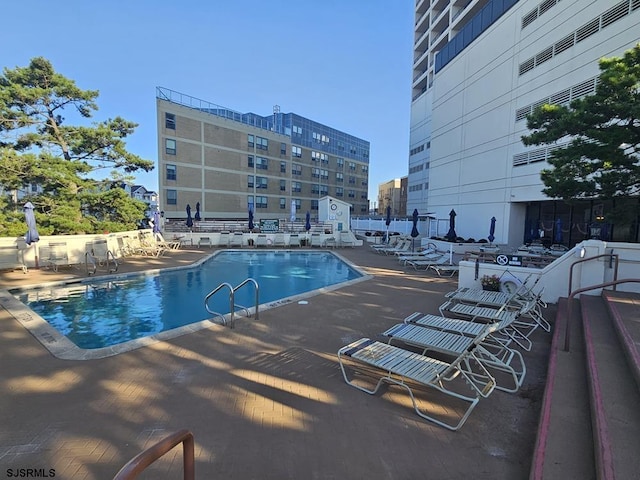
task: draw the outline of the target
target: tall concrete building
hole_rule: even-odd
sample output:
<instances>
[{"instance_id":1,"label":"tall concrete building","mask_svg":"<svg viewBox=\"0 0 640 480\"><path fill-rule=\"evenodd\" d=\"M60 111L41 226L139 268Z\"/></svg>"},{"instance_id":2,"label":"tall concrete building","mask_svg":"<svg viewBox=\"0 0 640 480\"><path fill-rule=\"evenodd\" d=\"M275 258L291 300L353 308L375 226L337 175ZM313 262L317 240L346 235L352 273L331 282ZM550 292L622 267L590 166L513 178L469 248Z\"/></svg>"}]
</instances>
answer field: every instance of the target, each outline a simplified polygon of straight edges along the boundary
<instances>
[{"instance_id":1,"label":"tall concrete building","mask_svg":"<svg viewBox=\"0 0 640 480\"><path fill-rule=\"evenodd\" d=\"M433 218L430 233L434 234L453 208L456 213L456 230L459 236L479 238L487 235L491 217L496 216L496 242L516 245L540 236L546 242L572 244L593 237L609 240L640 241L638 217L626 224L614 224L606 218L612 202L591 200L571 205L544 196L540 170L547 168L551 147L525 147L520 138L527 134L526 117L536 106L546 103L567 105L571 100L595 93L598 78L600 57L620 56L640 40L640 0L416 0L407 211L417 210Z\"/></svg>"},{"instance_id":2,"label":"tall concrete building","mask_svg":"<svg viewBox=\"0 0 640 480\"><path fill-rule=\"evenodd\" d=\"M252 113L241 113L178 92L158 87L156 93L159 160L158 160L160 207L168 219L185 219L187 203L194 209L199 202L201 219L244 219L250 208L258 218L289 218L293 201L296 205L299 219L303 219L307 211L316 219L320 198L332 196L350 204L352 214L367 214L368 207L369 142L293 113L283 113L275 106L272 115L262 116Z\"/></svg>"}]
</instances>

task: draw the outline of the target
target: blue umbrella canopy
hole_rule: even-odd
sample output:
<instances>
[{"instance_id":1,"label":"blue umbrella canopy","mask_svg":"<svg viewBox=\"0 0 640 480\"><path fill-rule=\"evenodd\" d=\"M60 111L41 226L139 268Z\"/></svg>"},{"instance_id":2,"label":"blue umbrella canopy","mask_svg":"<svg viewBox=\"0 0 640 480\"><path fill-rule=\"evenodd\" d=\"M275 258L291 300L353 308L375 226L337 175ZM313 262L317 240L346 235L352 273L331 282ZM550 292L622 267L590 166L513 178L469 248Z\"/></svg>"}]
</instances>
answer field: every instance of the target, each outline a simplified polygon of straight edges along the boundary
<instances>
[{"instance_id":1,"label":"blue umbrella canopy","mask_svg":"<svg viewBox=\"0 0 640 480\"><path fill-rule=\"evenodd\" d=\"M189 204L187 204L186 209L187 214L187 218L186 223L187 227L191 228L193 225L193 220L191 214L191 208Z\"/></svg>"},{"instance_id":2,"label":"blue umbrella canopy","mask_svg":"<svg viewBox=\"0 0 640 480\"><path fill-rule=\"evenodd\" d=\"M308 210L305 217L305 229L307 232L309 231L311 227L310 220L310 213Z\"/></svg>"},{"instance_id":3,"label":"blue umbrella canopy","mask_svg":"<svg viewBox=\"0 0 640 480\"><path fill-rule=\"evenodd\" d=\"M249 218L248 223L248 228L249 230L253 230L255 226L254 223L254 216L252 208L249 208L248 215Z\"/></svg>"},{"instance_id":4,"label":"blue umbrella canopy","mask_svg":"<svg viewBox=\"0 0 640 480\"><path fill-rule=\"evenodd\" d=\"M450 218L449 226L449 230L446 236L447 239L451 242L456 241L454 240L458 237L455 231L455 221L456 213L454 209L453 208L449 214Z\"/></svg>"},{"instance_id":5,"label":"blue umbrella canopy","mask_svg":"<svg viewBox=\"0 0 640 480\"><path fill-rule=\"evenodd\" d=\"M296 218L296 204L295 200L292 200L291 203L291 207L290 220L291 222L295 222Z\"/></svg>"},{"instance_id":6,"label":"blue umbrella canopy","mask_svg":"<svg viewBox=\"0 0 640 480\"><path fill-rule=\"evenodd\" d=\"M385 223L388 228L391 222L391 208L392 207L388 206L386 208L386 216Z\"/></svg>"},{"instance_id":7,"label":"blue umbrella canopy","mask_svg":"<svg viewBox=\"0 0 640 480\"><path fill-rule=\"evenodd\" d=\"M495 235L496 218L494 217L491 218L490 229L488 239L491 244L493 242L495 238L494 233Z\"/></svg>"},{"instance_id":8,"label":"blue umbrella canopy","mask_svg":"<svg viewBox=\"0 0 640 480\"><path fill-rule=\"evenodd\" d=\"M27 225L28 229L25 235L25 243L28 245L35 242L39 242L39 235L37 230L34 212L34 206L31 202L27 202L23 208L25 215L25 221Z\"/></svg>"},{"instance_id":9,"label":"blue umbrella canopy","mask_svg":"<svg viewBox=\"0 0 640 480\"><path fill-rule=\"evenodd\" d=\"M200 204L198 201L196 204L196 211L194 216L194 220L197 221L201 221L200 208Z\"/></svg>"}]
</instances>

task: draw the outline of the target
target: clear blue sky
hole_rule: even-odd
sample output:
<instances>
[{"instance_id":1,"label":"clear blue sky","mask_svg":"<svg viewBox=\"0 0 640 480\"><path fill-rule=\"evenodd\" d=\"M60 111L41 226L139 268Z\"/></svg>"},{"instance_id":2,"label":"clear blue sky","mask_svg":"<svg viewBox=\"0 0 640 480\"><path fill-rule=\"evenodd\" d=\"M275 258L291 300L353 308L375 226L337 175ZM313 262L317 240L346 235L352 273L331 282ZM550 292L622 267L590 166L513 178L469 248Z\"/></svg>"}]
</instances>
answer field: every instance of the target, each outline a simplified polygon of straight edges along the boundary
<instances>
[{"instance_id":1,"label":"clear blue sky","mask_svg":"<svg viewBox=\"0 0 640 480\"><path fill-rule=\"evenodd\" d=\"M12 68L27 66L31 58L41 55L51 61L56 71L75 81L81 89L99 89L97 122L119 115L140 125L126 143L130 152L157 162L155 87L162 86L239 111L268 115L276 104L286 113L293 112L367 140L371 142L369 198L376 200L378 184L407 174L414 5L414 0L199 0L164 1L139 0L81 1L20 0L3 3L3 41L0 47L0 67ZM137 175L137 182L154 191L159 185L155 171Z\"/></svg>"}]
</instances>

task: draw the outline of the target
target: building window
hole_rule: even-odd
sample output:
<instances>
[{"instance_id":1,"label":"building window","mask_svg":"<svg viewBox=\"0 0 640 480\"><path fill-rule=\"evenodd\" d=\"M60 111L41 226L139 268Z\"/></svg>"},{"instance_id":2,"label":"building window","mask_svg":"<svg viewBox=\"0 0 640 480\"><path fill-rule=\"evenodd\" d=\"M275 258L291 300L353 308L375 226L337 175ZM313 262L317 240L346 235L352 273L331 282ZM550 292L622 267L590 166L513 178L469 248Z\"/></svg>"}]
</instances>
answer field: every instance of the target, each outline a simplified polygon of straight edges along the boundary
<instances>
[{"instance_id":1,"label":"building window","mask_svg":"<svg viewBox=\"0 0 640 480\"><path fill-rule=\"evenodd\" d=\"M172 139L166 139L165 142L165 150L166 154L171 155L176 155L176 140Z\"/></svg>"},{"instance_id":2,"label":"building window","mask_svg":"<svg viewBox=\"0 0 640 480\"><path fill-rule=\"evenodd\" d=\"M268 150L268 140L265 138L260 137L256 136L256 148L259 149L264 150Z\"/></svg>"},{"instance_id":3,"label":"building window","mask_svg":"<svg viewBox=\"0 0 640 480\"><path fill-rule=\"evenodd\" d=\"M313 200L312 198L311 203L311 210L318 210L318 204L319 204L318 200Z\"/></svg>"},{"instance_id":4,"label":"building window","mask_svg":"<svg viewBox=\"0 0 640 480\"><path fill-rule=\"evenodd\" d=\"M176 165L168 164L166 166L166 180L176 180L177 178L177 172Z\"/></svg>"},{"instance_id":5,"label":"building window","mask_svg":"<svg viewBox=\"0 0 640 480\"><path fill-rule=\"evenodd\" d=\"M303 192L302 191L302 184L299 182L292 182L291 185L292 192L299 193Z\"/></svg>"},{"instance_id":6,"label":"building window","mask_svg":"<svg viewBox=\"0 0 640 480\"><path fill-rule=\"evenodd\" d=\"M175 190L166 190L167 205L177 205L177 191Z\"/></svg>"},{"instance_id":7,"label":"building window","mask_svg":"<svg viewBox=\"0 0 640 480\"><path fill-rule=\"evenodd\" d=\"M349 162L349 169L350 171L354 171L356 170L356 166L354 162Z\"/></svg>"},{"instance_id":8,"label":"building window","mask_svg":"<svg viewBox=\"0 0 640 480\"><path fill-rule=\"evenodd\" d=\"M253 168L254 166L254 157L253 155L249 155L248 157L248 161L247 166Z\"/></svg>"},{"instance_id":9,"label":"building window","mask_svg":"<svg viewBox=\"0 0 640 480\"><path fill-rule=\"evenodd\" d=\"M348 184L349 183L351 185L355 185L356 181L355 177L351 176L349 176Z\"/></svg>"},{"instance_id":10,"label":"building window","mask_svg":"<svg viewBox=\"0 0 640 480\"><path fill-rule=\"evenodd\" d=\"M247 137L248 139L248 147L253 148L255 144L254 141L254 135L250 134L249 133Z\"/></svg>"},{"instance_id":11,"label":"building window","mask_svg":"<svg viewBox=\"0 0 640 480\"><path fill-rule=\"evenodd\" d=\"M286 155L287 153L287 144L285 143L281 143L281 147L280 154L282 155Z\"/></svg>"},{"instance_id":12,"label":"building window","mask_svg":"<svg viewBox=\"0 0 640 480\"><path fill-rule=\"evenodd\" d=\"M320 192L320 186L317 184L313 184L311 190L312 194L319 194Z\"/></svg>"},{"instance_id":13,"label":"building window","mask_svg":"<svg viewBox=\"0 0 640 480\"><path fill-rule=\"evenodd\" d=\"M328 170L321 169L321 179L328 180L329 178L329 174Z\"/></svg>"},{"instance_id":14,"label":"building window","mask_svg":"<svg viewBox=\"0 0 640 480\"><path fill-rule=\"evenodd\" d=\"M253 188L254 186L255 181L255 177L252 175L248 175L247 180L248 178L247 187L249 188Z\"/></svg>"},{"instance_id":15,"label":"building window","mask_svg":"<svg viewBox=\"0 0 640 480\"><path fill-rule=\"evenodd\" d=\"M338 169L343 169L344 167L344 159L339 157L336 160L336 164Z\"/></svg>"},{"instance_id":16,"label":"building window","mask_svg":"<svg viewBox=\"0 0 640 480\"><path fill-rule=\"evenodd\" d=\"M320 194L323 195L328 195L328 185L320 185Z\"/></svg>"},{"instance_id":17,"label":"building window","mask_svg":"<svg viewBox=\"0 0 640 480\"><path fill-rule=\"evenodd\" d=\"M303 131L301 127L297 126L294 125L292 128L294 134L301 135L302 135Z\"/></svg>"},{"instance_id":18,"label":"building window","mask_svg":"<svg viewBox=\"0 0 640 480\"><path fill-rule=\"evenodd\" d=\"M165 113L165 128L175 130L176 128L175 118L175 114L167 113Z\"/></svg>"},{"instance_id":19,"label":"building window","mask_svg":"<svg viewBox=\"0 0 640 480\"><path fill-rule=\"evenodd\" d=\"M339 172L336 172L336 182L341 183L345 180L342 178L344 177L343 173Z\"/></svg>"},{"instance_id":20,"label":"building window","mask_svg":"<svg viewBox=\"0 0 640 480\"><path fill-rule=\"evenodd\" d=\"M286 191L286 180L280 180L280 191Z\"/></svg>"},{"instance_id":21,"label":"building window","mask_svg":"<svg viewBox=\"0 0 640 480\"><path fill-rule=\"evenodd\" d=\"M353 190L349 190L348 193L348 197L351 198L355 198L355 191Z\"/></svg>"},{"instance_id":22,"label":"building window","mask_svg":"<svg viewBox=\"0 0 640 480\"><path fill-rule=\"evenodd\" d=\"M362 173L364 174L368 173L368 166L366 165L362 165Z\"/></svg>"},{"instance_id":23,"label":"building window","mask_svg":"<svg viewBox=\"0 0 640 480\"><path fill-rule=\"evenodd\" d=\"M255 198L255 202L256 208L267 208L268 206L267 197L265 196L256 196Z\"/></svg>"},{"instance_id":24,"label":"building window","mask_svg":"<svg viewBox=\"0 0 640 480\"><path fill-rule=\"evenodd\" d=\"M292 146L292 156L296 158L301 158L302 156L302 151L301 147L296 146Z\"/></svg>"},{"instance_id":25,"label":"building window","mask_svg":"<svg viewBox=\"0 0 640 480\"><path fill-rule=\"evenodd\" d=\"M286 173L286 162L282 161L280 164L280 172L282 173Z\"/></svg>"},{"instance_id":26,"label":"building window","mask_svg":"<svg viewBox=\"0 0 640 480\"><path fill-rule=\"evenodd\" d=\"M263 157L257 157L256 160L256 168L259 169L268 170L268 159Z\"/></svg>"},{"instance_id":27,"label":"building window","mask_svg":"<svg viewBox=\"0 0 640 480\"><path fill-rule=\"evenodd\" d=\"M286 198L282 198L282 196L279 201L280 207L280 209L286 209L287 205L286 204Z\"/></svg>"},{"instance_id":28,"label":"building window","mask_svg":"<svg viewBox=\"0 0 640 480\"><path fill-rule=\"evenodd\" d=\"M320 178L320 169L318 168L312 168L311 171L312 171L311 174L312 178Z\"/></svg>"},{"instance_id":29,"label":"building window","mask_svg":"<svg viewBox=\"0 0 640 480\"><path fill-rule=\"evenodd\" d=\"M256 188L263 189L267 189L268 187L268 179L265 177L256 176L255 180Z\"/></svg>"},{"instance_id":30,"label":"building window","mask_svg":"<svg viewBox=\"0 0 640 480\"><path fill-rule=\"evenodd\" d=\"M295 175L302 175L302 166L298 164L292 164L292 174Z\"/></svg>"},{"instance_id":31,"label":"building window","mask_svg":"<svg viewBox=\"0 0 640 480\"><path fill-rule=\"evenodd\" d=\"M341 187L336 187L336 197L343 197L344 195L344 189Z\"/></svg>"}]
</instances>

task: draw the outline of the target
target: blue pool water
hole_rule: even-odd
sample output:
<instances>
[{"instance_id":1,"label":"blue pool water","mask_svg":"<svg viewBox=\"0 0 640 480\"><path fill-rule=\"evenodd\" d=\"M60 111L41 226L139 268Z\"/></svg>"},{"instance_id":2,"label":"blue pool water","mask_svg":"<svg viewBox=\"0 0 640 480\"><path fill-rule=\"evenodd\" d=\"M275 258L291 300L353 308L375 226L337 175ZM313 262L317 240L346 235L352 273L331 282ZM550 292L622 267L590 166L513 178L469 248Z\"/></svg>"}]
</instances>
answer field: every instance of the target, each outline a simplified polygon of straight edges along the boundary
<instances>
[{"instance_id":1,"label":"blue pool water","mask_svg":"<svg viewBox=\"0 0 640 480\"><path fill-rule=\"evenodd\" d=\"M259 284L260 305L359 278L363 275L329 252L283 252L229 251L222 252L196 267L157 273L152 275L138 275L101 281L20 292L15 296L80 348L93 349L115 345L211 318L204 305L204 297L224 281L235 287L247 278L254 278ZM229 314L229 289L222 289L209 300L209 309L222 314ZM248 307L255 306L255 288L250 284L238 290L235 296L235 303Z\"/></svg>"}]
</instances>

